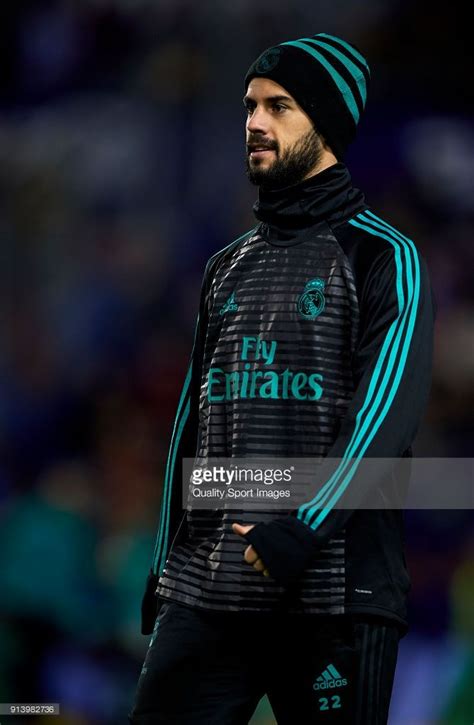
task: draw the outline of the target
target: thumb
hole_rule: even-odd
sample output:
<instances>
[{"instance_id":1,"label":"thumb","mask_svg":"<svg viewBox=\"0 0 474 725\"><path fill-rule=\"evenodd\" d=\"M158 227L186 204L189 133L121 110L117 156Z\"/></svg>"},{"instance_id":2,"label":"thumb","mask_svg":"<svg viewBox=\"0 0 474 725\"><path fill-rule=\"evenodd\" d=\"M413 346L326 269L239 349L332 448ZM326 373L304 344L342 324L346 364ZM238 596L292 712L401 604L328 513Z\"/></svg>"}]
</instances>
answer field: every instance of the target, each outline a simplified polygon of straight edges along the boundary
<instances>
[{"instance_id":1,"label":"thumb","mask_svg":"<svg viewBox=\"0 0 474 725\"><path fill-rule=\"evenodd\" d=\"M246 533L253 528L253 525L242 525L237 523L233 523L235 524L232 524L232 529L234 533L241 536L245 536Z\"/></svg>"}]
</instances>

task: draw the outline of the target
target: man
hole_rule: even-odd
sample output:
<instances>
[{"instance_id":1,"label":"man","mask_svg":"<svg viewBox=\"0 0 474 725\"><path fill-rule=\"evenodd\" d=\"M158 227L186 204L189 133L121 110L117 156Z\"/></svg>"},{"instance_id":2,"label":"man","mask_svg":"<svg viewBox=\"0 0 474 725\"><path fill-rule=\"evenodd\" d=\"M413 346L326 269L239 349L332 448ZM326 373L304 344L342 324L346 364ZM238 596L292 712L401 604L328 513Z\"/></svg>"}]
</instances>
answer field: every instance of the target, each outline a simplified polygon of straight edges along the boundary
<instances>
[{"instance_id":1,"label":"man","mask_svg":"<svg viewBox=\"0 0 474 725\"><path fill-rule=\"evenodd\" d=\"M166 472L159 532L142 608L142 633L153 633L138 686L131 723L240 724L249 720L260 698L267 693L278 723L386 723L400 637L406 630L406 596L409 586L402 546L401 509L363 509L364 496L403 495L405 481L387 459L407 457L428 397L431 370L433 310L426 266L411 240L369 209L361 192L353 187L343 158L364 109L370 73L365 59L354 46L335 36L320 34L268 48L251 66L245 78L247 174L260 191L254 209L258 225L212 257L206 267L191 363L178 407ZM284 513L195 509L182 516L181 483L183 456L222 457L280 456L336 460L330 476L320 481L303 504ZM361 468L361 460L381 458L376 473ZM349 491L356 505L351 509L339 505Z\"/></svg>"}]
</instances>

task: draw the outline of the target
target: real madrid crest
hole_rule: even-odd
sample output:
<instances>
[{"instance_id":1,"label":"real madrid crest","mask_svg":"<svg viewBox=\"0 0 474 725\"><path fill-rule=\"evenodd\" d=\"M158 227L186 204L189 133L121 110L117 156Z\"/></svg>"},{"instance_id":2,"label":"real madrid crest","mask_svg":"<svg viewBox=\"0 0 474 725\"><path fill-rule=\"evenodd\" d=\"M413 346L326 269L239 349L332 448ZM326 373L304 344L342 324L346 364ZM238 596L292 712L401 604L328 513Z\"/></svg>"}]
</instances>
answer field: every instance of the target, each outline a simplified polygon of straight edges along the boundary
<instances>
[{"instance_id":1,"label":"real madrid crest","mask_svg":"<svg viewBox=\"0 0 474 725\"><path fill-rule=\"evenodd\" d=\"M324 289L325 283L323 279L319 278L316 278L311 280L307 283L303 292L299 298L297 306L299 313L303 318L312 320L319 316L324 309L325 305Z\"/></svg>"}]
</instances>

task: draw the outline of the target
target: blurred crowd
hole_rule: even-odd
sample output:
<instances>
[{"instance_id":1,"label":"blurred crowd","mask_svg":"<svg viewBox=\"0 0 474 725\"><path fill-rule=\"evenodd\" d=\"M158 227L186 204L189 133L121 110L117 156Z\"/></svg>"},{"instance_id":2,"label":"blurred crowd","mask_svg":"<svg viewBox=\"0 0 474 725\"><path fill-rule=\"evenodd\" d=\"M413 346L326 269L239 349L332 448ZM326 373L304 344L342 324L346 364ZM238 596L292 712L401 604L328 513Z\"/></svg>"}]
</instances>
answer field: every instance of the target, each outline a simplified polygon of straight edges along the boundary
<instances>
[{"instance_id":1,"label":"blurred crowd","mask_svg":"<svg viewBox=\"0 0 474 725\"><path fill-rule=\"evenodd\" d=\"M422 3L368 0L315 7L310 1L282 2L159 0L18 0L1 8L0 155L0 702L60 702L64 725L114 725L125 721L148 642L139 632L140 599L152 555L168 441L192 341L201 277L207 257L253 226L252 204L257 194L244 175L243 78L248 66L265 47L302 34L331 31L356 43L370 60L373 81L361 134L346 159L355 185L363 189L372 208L414 239L429 265L437 308L436 350L431 400L413 450L419 456L470 457L474 403L474 287L472 283L474 214L474 126L472 118L474 87L463 80L471 64L454 18ZM407 512L408 562L412 577L411 632L403 641L392 709L392 725L466 725L474 720L474 537L472 511ZM253 722L274 722L264 703Z\"/></svg>"}]
</instances>

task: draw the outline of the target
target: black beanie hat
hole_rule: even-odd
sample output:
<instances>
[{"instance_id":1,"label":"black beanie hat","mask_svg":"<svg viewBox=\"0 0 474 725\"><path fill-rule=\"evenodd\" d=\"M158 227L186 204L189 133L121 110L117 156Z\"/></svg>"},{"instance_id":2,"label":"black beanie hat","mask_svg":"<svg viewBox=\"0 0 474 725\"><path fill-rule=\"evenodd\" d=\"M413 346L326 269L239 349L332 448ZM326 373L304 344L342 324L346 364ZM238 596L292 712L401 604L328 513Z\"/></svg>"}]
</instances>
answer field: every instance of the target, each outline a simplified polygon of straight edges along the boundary
<instances>
[{"instance_id":1,"label":"black beanie hat","mask_svg":"<svg viewBox=\"0 0 474 725\"><path fill-rule=\"evenodd\" d=\"M357 126L365 106L370 75L369 67L365 59L355 46L335 36L322 33L311 37L285 42L265 50L250 67L245 78L245 91L253 77L263 77L275 81L288 91L313 121L317 131L321 133L339 161L343 158L347 147L355 137Z\"/></svg>"}]
</instances>

